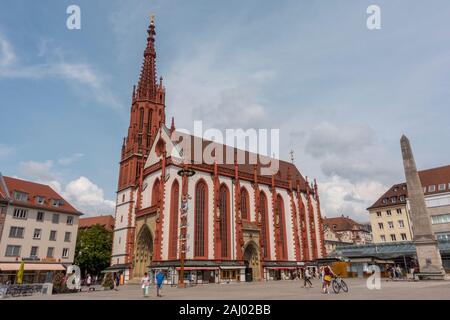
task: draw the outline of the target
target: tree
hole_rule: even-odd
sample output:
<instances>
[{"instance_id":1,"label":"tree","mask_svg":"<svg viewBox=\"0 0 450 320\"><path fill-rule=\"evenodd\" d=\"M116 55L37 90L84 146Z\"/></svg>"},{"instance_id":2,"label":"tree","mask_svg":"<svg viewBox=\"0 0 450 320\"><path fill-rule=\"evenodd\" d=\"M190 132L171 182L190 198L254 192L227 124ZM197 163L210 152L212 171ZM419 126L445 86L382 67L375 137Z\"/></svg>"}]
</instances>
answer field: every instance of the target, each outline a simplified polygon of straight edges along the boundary
<instances>
[{"instance_id":1,"label":"tree","mask_svg":"<svg viewBox=\"0 0 450 320\"><path fill-rule=\"evenodd\" d=\"M75 264L80 267L82 274L98 274L103 270L109 266L112 247L112 233L108 231L100 225L95 225L87 229L79 230L77 239L75 257Z\"/></svg>"}]
</instances>

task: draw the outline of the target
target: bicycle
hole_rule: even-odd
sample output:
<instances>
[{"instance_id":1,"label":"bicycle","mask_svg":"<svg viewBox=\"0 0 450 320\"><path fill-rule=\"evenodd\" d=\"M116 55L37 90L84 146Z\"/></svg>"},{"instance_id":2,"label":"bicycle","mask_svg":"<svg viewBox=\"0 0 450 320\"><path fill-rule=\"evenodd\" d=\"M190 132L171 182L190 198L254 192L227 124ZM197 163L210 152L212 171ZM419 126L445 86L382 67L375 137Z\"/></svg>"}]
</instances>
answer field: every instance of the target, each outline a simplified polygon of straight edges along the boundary
<instances>
[{"instance_id":1,"label":"bicycle","mask_svg":"<svg viewBox=\"0 0 450 320\"><path fill-rule=\"evenodd\" d=\"M340 290L344 291L346 294L348 291L348 287L344 280L338 275L334 277L334 278L332 281L332 287L335 294L339 294Z\"/></svg>"}]
</instances>

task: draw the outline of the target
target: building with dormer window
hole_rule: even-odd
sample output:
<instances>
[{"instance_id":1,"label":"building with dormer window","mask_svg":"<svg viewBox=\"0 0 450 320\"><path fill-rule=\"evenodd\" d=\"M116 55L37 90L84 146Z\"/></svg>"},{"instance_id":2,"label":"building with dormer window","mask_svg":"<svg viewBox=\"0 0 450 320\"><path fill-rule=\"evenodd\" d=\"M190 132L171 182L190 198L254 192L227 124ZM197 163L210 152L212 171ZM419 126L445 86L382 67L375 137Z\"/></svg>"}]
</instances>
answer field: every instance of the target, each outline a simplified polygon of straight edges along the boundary
<instances>
[{"instance_id":1,"label":"building with dormer window","mask_svg":"<svg viewBox=\"0 0 450 320\"><path fill-rule=\"evenodd\" d=\"M403 242L413 240L413 227L409 218L408 192L406 183L403 183L394 185L384 194L368 209L374 238L374 243L380 243ZM437 239L443 241L450 240L450 165L426 170L419 171L419 175L423 188L425 199L432 225L432 229Z\"/></svg>"},{"instance_id":2,"label":"building with dormer window","mask_svg":"<svg viewBox=\"0 0 450 320\"><path fill-rule=\"evenodd\" d=\"M16 274L20 267L21 261L25 262L24 283L43 282L48 271L64 271L67 266L73 264L74 258L79 216L82 214L55 192L50 186L0 175L0 282L4 283L8 281L14 282Z\"/></svg>"}]
</instances>

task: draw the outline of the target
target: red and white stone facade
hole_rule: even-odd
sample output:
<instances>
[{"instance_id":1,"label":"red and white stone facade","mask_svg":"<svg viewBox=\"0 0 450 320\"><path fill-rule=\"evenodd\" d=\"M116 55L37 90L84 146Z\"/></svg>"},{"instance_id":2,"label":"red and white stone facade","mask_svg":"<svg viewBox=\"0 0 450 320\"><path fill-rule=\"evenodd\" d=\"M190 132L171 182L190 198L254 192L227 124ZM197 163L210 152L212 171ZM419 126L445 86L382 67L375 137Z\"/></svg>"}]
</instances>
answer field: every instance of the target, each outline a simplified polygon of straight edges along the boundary
<instances>
[{"instance_id":1,"label":"red and white stone facade","mask_svg":"<svg viewBox=\"0 0 450 320\"><path fill-rule=\"evenodd\" d=\"M170 128L166 127L165 116L165 89L161 80L156 81L155 25L152 21L148 30L147 46L144 53L144 61L138 86L133 90L130 126L122 147L115 219L115 225L111 269L124 270L126 280L142 276L143 272L155 269L167 270L170 280L177 281L180 264L180 205L184 194L188 195L187 233L185 259L185 269L187 273L194 272L199 282L238 281L267 279L284 277L305 263L325 256L324 238L317 183L310 184L292 163L280 161L278 172L271 176L261 175L260 164L238 164L236 154L243 151L185 135L183 139L192 138L194 146L198 141L202 151L213 144L225 154L233 154L235 164L210 164L194 161L191 153L179 148L179 135L176 131L173 118ZM183 178L177 173L187 165L179 164L180 160L187 161L190 169L195 171L195 175L189 178Z\"/></svg>"}]
</instances>

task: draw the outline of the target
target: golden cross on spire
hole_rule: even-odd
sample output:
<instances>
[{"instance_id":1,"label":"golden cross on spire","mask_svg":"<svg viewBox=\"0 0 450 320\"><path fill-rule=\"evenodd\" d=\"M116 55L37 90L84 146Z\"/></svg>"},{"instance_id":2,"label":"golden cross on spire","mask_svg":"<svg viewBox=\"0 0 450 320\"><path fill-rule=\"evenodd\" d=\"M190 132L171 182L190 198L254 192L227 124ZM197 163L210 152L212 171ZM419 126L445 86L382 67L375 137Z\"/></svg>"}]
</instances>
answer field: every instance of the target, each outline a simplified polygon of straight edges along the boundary
<instances>
[{"instance_id":1,"label":"golden cross on spire","mask_svg":"<svg viewBox=\"0 0 450 320\"><path fill-rule=\"evenodd\" d=\"M150 17L151 24L154 24L155 20L155 15L156 14L152 13L151 12Z\"/></svg>"}]
</instances>

